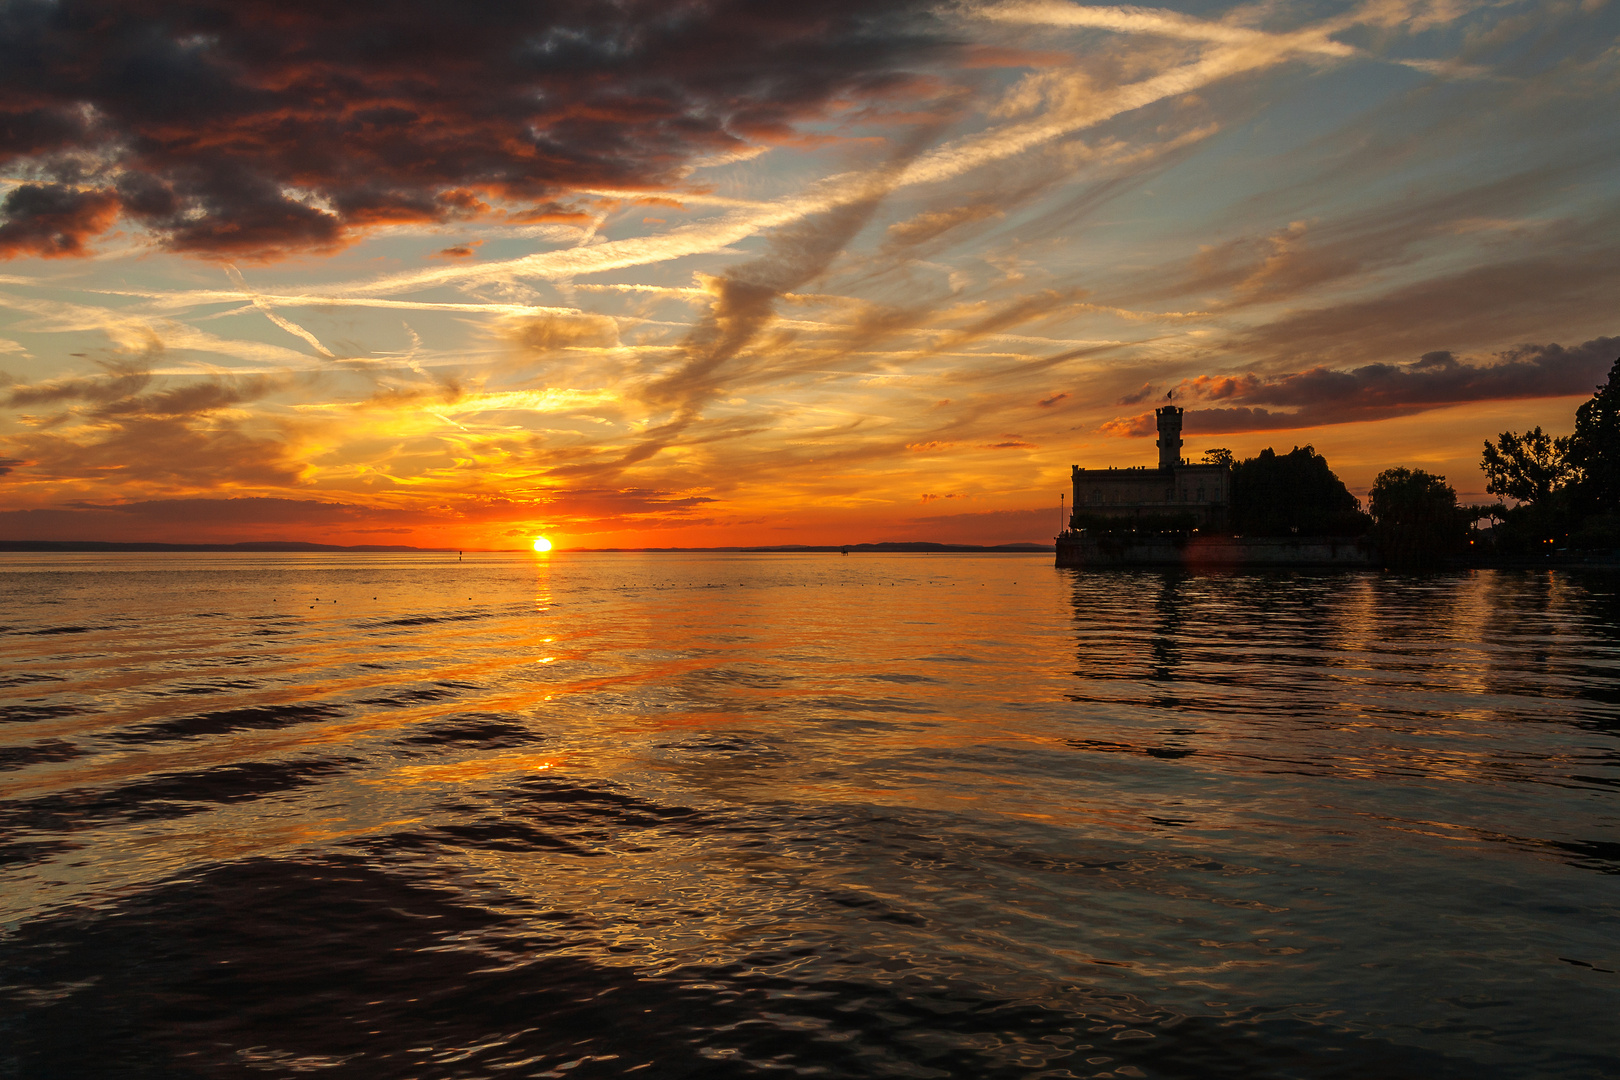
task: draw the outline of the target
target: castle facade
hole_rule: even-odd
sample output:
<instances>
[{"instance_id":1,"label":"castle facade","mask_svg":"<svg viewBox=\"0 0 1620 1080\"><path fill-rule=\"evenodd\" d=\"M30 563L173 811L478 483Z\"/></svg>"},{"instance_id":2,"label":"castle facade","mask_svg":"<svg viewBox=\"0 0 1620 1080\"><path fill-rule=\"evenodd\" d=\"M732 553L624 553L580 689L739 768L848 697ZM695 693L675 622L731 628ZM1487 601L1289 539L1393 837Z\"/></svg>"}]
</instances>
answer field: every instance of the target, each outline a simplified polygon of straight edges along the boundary
<instances>
[{"instance_id":1,"label":"castle facade","mask_svg":"<svg viewBox=\"0 0 1620 1080\"><path fill-rule=\"evenodd\" d=\"M1094 469L1072 467L1074 509L1068 526L1075 531L1105 522L1116 527L1139 527L1145 530L1167 530L1179 527L1210 531L1227 530L1231 497L1231 466L1224 463L1189 464L1181 458L1183 408L1167 405L1155 410L1158 433L1159 466Z\"/></svg>"}]
</instances>

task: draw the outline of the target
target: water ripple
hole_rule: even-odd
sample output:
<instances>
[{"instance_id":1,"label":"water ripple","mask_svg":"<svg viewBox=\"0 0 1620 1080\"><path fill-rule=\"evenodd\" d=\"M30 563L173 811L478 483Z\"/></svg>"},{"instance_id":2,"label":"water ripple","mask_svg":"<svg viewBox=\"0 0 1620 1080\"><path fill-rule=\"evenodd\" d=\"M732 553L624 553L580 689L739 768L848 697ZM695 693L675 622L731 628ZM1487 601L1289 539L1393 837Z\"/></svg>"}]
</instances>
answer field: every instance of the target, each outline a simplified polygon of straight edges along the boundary
<instances>
[{"instance_id":1,"label":"water ripple","mask_svg":"<svg viewBox=\"0 0 1620 1080\"><path fill-rule=\"evenodd\" d=\"M0 564L0 1074L32 1076L601 1076L1596 1077L1620 1074L1606 1031L1620 1002L1620 582L1597 574L1483 573L1423 579L1367 574L1073 574L1027 556L586 555L551 556L4 556Z\"/></svg>"}]
</instances>

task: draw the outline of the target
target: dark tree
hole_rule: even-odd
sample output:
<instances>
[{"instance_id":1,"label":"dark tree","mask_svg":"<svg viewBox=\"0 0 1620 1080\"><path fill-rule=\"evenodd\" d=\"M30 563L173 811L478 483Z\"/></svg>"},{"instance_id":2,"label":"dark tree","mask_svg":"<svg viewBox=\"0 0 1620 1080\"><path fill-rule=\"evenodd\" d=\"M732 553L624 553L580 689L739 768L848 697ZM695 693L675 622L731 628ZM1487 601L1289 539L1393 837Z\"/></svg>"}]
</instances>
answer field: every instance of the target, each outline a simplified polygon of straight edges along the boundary
<instances>
[{"instance_id":1,"label":"dark tree","mask_svg":"<svg viewBox=\"0 0 1620 1080\"><path fill-rule=\"evenodd\" d=\"M1205 451L1203 458L1203 464L1223 464L1232 467L1235 463L1235 459L1231 450L1226 448L1212 448Z\"/></svg>"},{"instance_id":2,"label":"dark tree","mask_svg":"<svg viewBox=\"0 0 1620 1080\"><path fill-rule=\"evenodd\" d=\"M1578 513L1585 515L1611 515L1620 512L1620 359L1616 359L1605 384L1577 410L1574 434L1569 438L1566 453L1568 463L1576 473L1573 502Z\"/></svg>"},{"instance_id":3,"label":"dark tree","mask_svg":"<svg viewBox=\"0 0 1620 1080\"><path fill-rule=\"evenodd\" d=\"M1370 523L1356 499L1313 448L1307 445L1280 456L1271 447L1233 467L1231 516L1234 531L1251 535L1288 535L1293 533L1327 535L1361 535Z\"/></svg>"},{"instance_id":4,"label":"dark tree","mask_svg":"<svg viewBox=\"0 0 1620 1080\"><path fill-rule=\"evenodd\" d=\"M1486 490L1490 493L1514 499L1521 503L1542 503L1548 501L1576 475L1567 457L1573 437L1553 438L1538 426L1522 435L1504 431L1496 444L1486 439L1481 466L1487 478Z\"/></svg>"},{"instance_id":5,"label":"dark tree","mask_svg":"<svg viewBox=\"0 0 1620 1080\"><path fill-rule=\"evenodd\" d=\"M1563 544L1571 529L1571 496L1578 473L1569 460L1573 437L1552 438L1538 426L1522 435L1504 431L1496 443L1486 440L1481 462L1489 492L1515 500L1519 504L1498 514L1503 524L1494 531L1493 546L1498 554L1518 557L1546 555L1549 544Z\"/></svg>"},{"instance_id":6,"label":"dark tree","mask_svg":"<svg viewBox=\"0 0 1620 1080\"><path fill-rule=\"evenodd\" d=\"M1444 477L1402 467L1386 470L1378 475L1370 492L1369 507L1374 523L1374 538L1386 564L1393 568L1407 570L1431 569L1447 558L1463 554L1467 550L1469 526L1474 514L1458 508L1455 490L1445 483Z\"/></svg>"},{"instance_id":7,"label":"dark tree","mask_svg":"<svg viewBox=\"0 0 1620 1080\"><path fill-rule=\"evenodd\" d=\"M1496 443L1486 442L1481 463L1490 492L1515 500L1519 504L1503 512L1503 525L1495 531L1495 549L1501 554L1518 557L1544 555L1556 545L1581 549L1620 548L1620 362L1616 360L1604 385L1576 411L1574 434L1554 439L1537 427L1522 435L1505 431Z\"/></svg>"}]
</instances>

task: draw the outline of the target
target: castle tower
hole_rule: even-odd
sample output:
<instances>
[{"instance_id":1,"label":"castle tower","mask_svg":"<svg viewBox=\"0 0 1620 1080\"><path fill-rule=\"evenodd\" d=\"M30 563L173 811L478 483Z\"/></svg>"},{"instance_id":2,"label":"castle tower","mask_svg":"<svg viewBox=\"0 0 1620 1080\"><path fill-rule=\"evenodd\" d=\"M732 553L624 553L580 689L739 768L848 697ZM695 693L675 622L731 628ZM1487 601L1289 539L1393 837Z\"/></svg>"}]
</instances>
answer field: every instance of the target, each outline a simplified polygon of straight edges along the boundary
<instances>
[{"instance_id":1,"label":"castle tower","mask_svg":"<svg viewBox=\"0 0 1620 1080\"><path fill-rule=\"evenodd\" d=\"M1159 469L1164 470L1172 469L1180 464L1182 447L1181 430L1184 409L1173 405L1167 405L1155 410L1159 435L1157 443L1159 450Z\"/></svg>"}]
</instances>

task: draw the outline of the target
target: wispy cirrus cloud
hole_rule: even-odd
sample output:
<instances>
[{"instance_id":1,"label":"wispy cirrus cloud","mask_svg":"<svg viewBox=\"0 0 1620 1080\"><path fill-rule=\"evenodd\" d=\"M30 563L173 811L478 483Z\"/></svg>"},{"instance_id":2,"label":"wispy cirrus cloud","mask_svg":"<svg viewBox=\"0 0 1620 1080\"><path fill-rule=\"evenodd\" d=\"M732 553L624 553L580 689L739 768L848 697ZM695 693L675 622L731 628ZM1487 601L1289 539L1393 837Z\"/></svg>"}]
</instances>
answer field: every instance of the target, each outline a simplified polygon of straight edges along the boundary
<instances>
[{"instance_id":1,"label":"wispy cirrus cloud","mask_svg":"<svg viewBox=\"0 0 1620 1080\"><path fill-rule=\"evenodd\" d=\"M983 18L1003 22L1060 27L1091 28L1134 34L1143 34L1236 47L1251 47L1271 51L1295 51L1337 57L1352 56L1356 51L1352 46L1331 39L1330 34L1346 24L1339 20L1290 32L1272 33L1237 22L1196 18L1171 10L1131 6L1096 6L1053 0L1017 0L980 7L977 12Z\"/></svg>"},{"instance_id":2,"label":"wispy cirrus cloud","mask_svg":"<svg viewBox=\"0 0 1620 1080\"><path fill-rule=\"evenodd\" d=\"M1187 94L1227 78L1275 66L1304 51L1337 57L1348 52L1331 48L1306 48L1287 34L1245 37L1242 46L1219 47L1150 77L1113 86L1100 86L1078 72L1044 72L1029 76L1009 93L1003 113L1036 112L1036 118L997 125L985 131L954 140L915 156L887 185L891 189L942 183L1170 97ZM750 237L864 200L872 178L853 172L829 177L792 196L704 221L686 224L659 234L540 253L515 259L429 269L334 286L330 290L376 295L447 284L492 281L525 276L559 278L621 270L716 251Z\"/></svg>"}]
</instances>

